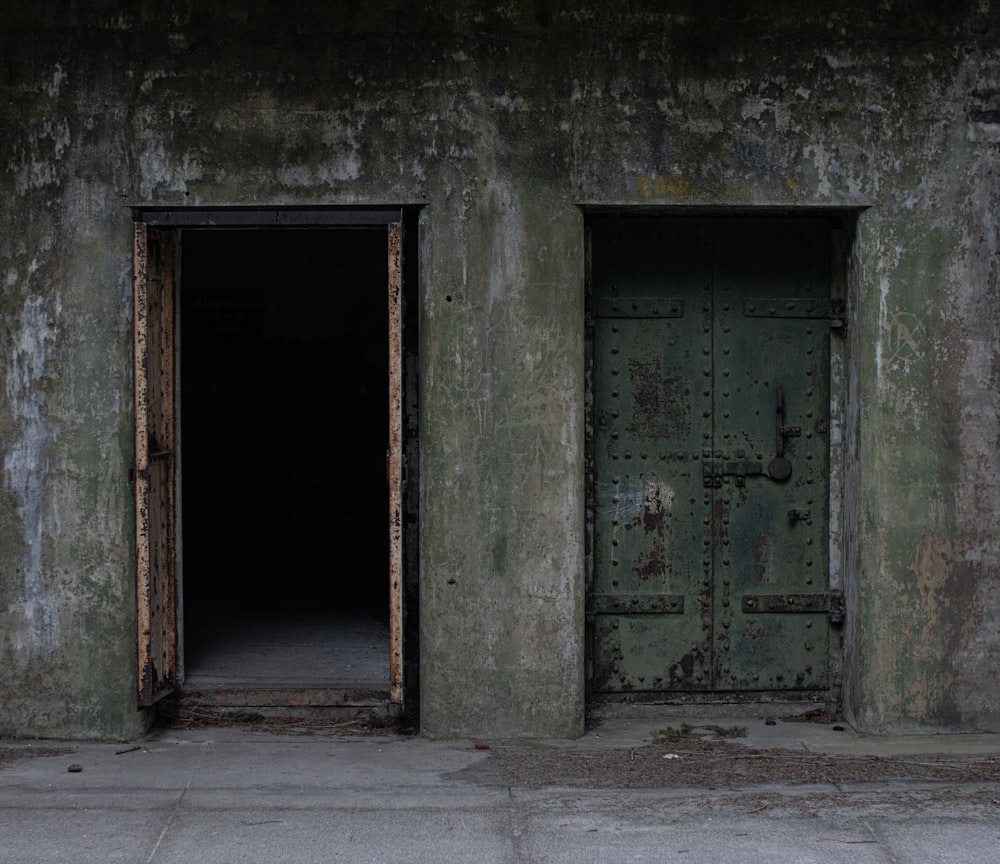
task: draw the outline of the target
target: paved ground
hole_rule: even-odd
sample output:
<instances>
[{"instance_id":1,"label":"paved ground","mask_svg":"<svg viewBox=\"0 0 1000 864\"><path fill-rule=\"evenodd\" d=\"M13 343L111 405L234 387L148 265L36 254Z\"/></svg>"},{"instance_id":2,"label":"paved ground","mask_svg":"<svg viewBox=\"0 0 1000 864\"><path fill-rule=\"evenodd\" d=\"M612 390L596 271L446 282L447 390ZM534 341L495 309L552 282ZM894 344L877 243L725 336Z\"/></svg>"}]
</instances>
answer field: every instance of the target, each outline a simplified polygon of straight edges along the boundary
<instances>
[{"instance_id":1,"label":"paved ground","mask_svg":"<svg viewBox=\"0 0 1000 864\"><path fill-rule=\"evenodd\" d=\"M516 747L499 742L441 741L382 735L272 734L223 727L160 731L140 744L0 742L0 862L101 862L212 864L216 862L568 862L846 862L887 864L1000 862L1000 781L966 780L965 763L984 769L1000 760L1000 735L971 735L870 739L823 724L694 718L659 721L648 719L607 719L578 741L537 742ZM904 758L916 768L925 763L956 765L949 779L898 779L873 782L759 782L718 786L659 785L633 788L560 784L557 776L540 785L497 785L489 766L503 753L524 760L616 755L627 760L637 750L668 743L653 733L683 724L745 725L746 735L732 742L742 749L720 753L776 754L778 747L800 756Z\"/></svg>"}]
</instances>

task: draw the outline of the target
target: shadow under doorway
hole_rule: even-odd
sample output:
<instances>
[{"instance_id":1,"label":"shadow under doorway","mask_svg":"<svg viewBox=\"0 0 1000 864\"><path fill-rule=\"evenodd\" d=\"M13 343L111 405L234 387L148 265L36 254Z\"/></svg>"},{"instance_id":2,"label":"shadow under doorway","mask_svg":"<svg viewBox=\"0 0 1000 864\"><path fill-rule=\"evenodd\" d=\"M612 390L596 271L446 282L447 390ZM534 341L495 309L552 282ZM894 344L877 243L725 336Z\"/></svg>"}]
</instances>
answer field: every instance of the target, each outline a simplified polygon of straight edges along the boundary
<instances>
[{"instance_id":1,"label":"shadow under doorway","mask_svg":"<svg viewBox=\"0 0 1000 864\"><path fill-rule=\"evenodd\" d=\"M309 690L344 691L343 699L383 699L389 682L389 558L386 453L389 425L386 237L384 228L187 230L182 233L180 309L180 465L184 690Z\"/></svg>"}]
</instances>

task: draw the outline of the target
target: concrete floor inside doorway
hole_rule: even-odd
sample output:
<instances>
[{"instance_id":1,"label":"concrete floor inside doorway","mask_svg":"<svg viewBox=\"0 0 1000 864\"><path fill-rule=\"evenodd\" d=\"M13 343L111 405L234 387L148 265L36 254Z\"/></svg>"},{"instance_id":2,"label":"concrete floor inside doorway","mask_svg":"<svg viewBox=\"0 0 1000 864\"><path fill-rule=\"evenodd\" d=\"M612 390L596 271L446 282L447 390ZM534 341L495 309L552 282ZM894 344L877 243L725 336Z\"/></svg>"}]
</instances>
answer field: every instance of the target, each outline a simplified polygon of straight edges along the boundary
<instances>
[{"instance_id":1,"label":"concrete floor inside doorway","mask_svg":"<svg viewBox=\"0 0 1000 864\"><path fill-rule=\"evenodd\" d=\"M373 690L386 689L389 675L389 626L385 617L319 609L309 613L298 610L276 612L257 609L218 618L211 629L200 628L188 651L191 661L186 670L187 689L224 688L304 689L327 688Z\"/></svg>"}]
</instances>

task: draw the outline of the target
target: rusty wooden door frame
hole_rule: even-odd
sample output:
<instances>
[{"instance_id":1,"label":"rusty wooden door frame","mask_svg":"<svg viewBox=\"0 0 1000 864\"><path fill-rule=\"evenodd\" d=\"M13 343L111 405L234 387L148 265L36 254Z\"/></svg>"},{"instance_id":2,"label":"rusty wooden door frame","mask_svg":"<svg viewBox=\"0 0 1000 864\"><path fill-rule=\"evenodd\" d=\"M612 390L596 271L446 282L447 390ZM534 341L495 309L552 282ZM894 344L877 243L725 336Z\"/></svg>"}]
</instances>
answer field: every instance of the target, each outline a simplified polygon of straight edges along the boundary
<instances>
[{"instance_id":1,"label":"rusty wooden door frame","mask_svg":"<svg viewBox=\"0 0 1000 864\"><path fill-rule=\"evenodd\" d=\"M387 478L389 493L390 665L390 701L395 704L403 704L403 597L404 585L403 554L403 448L402 314L403 284L402 271L403 225L401 219L388 224L388 380L389 426L387 462Z\"/></svg>"},{"instance_id":2,"label":"rusty wooden door frame","mask_svg":"<svg viewBox=\"0 0 1000 864\"><path fill-rule=\"evenodd\" d=\"M168 208L135 210L133 217L134 310L135 510L137 644L139 705L148 707L178 684L178 626L176 557L178 506L174 465L174 258L170 255L168 276L150 273L149 246L151 236L163 237L165 246L176 243L179 229L223 227L270 228L320 228L386 226L388 266L387 311L389 366L388 383L389 436L387 454L390 625L389 702L402 705L404 698L404 568L403 311L403 209L382 207L351 209ZM151 534L150 459L168 456L161 473L169 479L160 511L168 523L163 535L163 554L157 554L156 533ZM168 404L161 406L151 405L149 373L151 351L167 362L153 364L167 378L160 389ZM161 289L156 294L161 305L155 334L150 332L150 283ZM159 408L164 423L169 425L169 442L165 430L152 430L151 420Z\"/></svg>"}]
</instances>

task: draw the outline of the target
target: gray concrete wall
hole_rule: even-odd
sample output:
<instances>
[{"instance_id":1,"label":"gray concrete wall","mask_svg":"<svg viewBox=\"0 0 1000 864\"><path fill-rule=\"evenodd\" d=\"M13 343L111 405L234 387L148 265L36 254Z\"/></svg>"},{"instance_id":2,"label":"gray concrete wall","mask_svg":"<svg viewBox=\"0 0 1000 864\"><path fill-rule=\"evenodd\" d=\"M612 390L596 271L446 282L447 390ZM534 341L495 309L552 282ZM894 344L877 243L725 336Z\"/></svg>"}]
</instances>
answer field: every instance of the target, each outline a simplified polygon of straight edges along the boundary
<instances>
[{"instance_id":1,"label":"gray concrete wall","mask_svg":"<svg viewBox=\"0 0 1000 864\"><path fill-rule=\"evenodd\" d=\"M702 3L519 2L235 4L106 2L70 7L17 0L0 11L0 260L0 348L5 386L0 425L4 465L0 533L0 734L117 735L136 733L131 518L127 472L130 459L130 205L338 205L421 202L421 708L423 729L433 735L573 735L583 729L583 676L583 216L580 206L854 208L860 213L848 378L852 387L845 578L851 603L845 684L851 716L866 731L1000 728L1000 632L996 478L1000 427L996 211L1000 182L1000 29L989 2L848 3L811 11L754 1L722 15Z\"/></svg>"}]
</instances>

